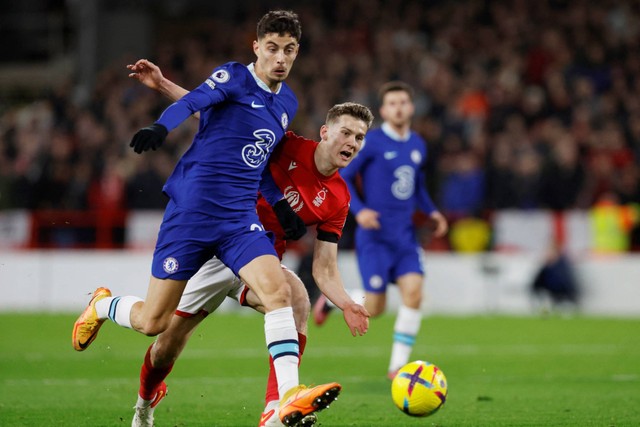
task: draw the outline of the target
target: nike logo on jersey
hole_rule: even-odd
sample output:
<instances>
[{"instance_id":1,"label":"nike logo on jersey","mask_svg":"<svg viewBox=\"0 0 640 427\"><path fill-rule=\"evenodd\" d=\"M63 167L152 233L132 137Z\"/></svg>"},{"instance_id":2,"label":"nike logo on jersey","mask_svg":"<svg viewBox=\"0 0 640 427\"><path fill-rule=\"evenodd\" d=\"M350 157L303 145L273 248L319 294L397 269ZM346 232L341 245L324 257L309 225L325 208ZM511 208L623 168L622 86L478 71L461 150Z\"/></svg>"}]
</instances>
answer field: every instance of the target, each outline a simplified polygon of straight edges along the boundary
<instances>
[{"instance_id":1,"label":"nike logo on jersey","mask_svg":"<svg viewBox=\"0 0 640 427\"><path fill-rule=\"evenodd\" d=\"M396 158L398 154L394 151L386 151L388 152L384 152L384 157L386 160L390 160Z\"/></svg>"},{"instance_id":2,"label":"nike logo on jersey","mask_svg":"<svg viewBox=\"0 0 640 427\"><path fill-rule=\"evenodd\" d=\"M256 104L254 100L253 102L252 100L251 107L256 109L259 108L263 108L266 106L261 104Z\"/></svg>"},{"instance_id":3,"label":"nike logo on jersey","mask_svg":"<svg viewBox=\"0 0 640 427\"><path fill-rule=\"evenodd\" d=\"M298 167L297 163L295 161L292 161L289 166L288 169L290 171Z\"/></svg>"}]
</instances>

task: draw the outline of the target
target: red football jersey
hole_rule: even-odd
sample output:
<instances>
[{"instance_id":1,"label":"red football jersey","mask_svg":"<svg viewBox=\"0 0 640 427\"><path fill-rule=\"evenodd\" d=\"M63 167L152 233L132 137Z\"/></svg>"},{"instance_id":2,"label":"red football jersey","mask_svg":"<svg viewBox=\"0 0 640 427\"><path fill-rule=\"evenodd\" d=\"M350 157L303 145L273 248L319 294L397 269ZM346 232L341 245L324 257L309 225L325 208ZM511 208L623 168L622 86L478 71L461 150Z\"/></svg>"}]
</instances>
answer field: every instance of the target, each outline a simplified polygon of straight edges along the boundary
<instances>
[{"instance_id":1,"label":"red football jersey","mask_svg":"<svg viewBox=\"0 0 640 427\"><path fill-rule=\"evenodd\" d=\"M341 237L349 208L350 194L346 184L338 172L328 176L321 175L314 162L314 153L319 143L299 136L289 130L270 157L270 171L276 184L293 209L302 219L307 226L316 225L318 230L336 234ZM258 214L262 223L267 230L274 232L276 239L275 248L281 258L286 248L286 242L284 238L284 231L280 225L271 207L264 198L259 197L257 207Z\"/></svg>"}]
</instances>

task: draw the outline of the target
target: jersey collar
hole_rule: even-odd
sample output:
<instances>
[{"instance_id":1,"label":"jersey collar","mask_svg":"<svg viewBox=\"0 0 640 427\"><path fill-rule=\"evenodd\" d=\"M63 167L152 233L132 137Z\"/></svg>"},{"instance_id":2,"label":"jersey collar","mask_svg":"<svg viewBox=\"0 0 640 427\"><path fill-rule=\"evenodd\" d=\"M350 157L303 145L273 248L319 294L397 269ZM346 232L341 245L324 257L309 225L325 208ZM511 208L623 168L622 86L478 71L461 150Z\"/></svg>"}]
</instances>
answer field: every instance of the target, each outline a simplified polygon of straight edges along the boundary
<instances>
[{"instance_id":1,"label":"jersey collar","mask_svg":"<svg viewBox=\"0 0 640 427\"><path fill-rule=\"evenodd\" d=\"M381 126L382 131L390 138L396 141L400 142L404 142L408 141L411 135L411 131L407 132L406 136L402 136L395 132L387 122L383 122Z\"/></svg>"},{"instance_id":2,"label":"jersey collar","mask_svg":"<svg viewBox=\"0 0 640 427\"><path fill-rule=\"evenodd\" d=\"M260 88L270 93L272 93L267 85L259 78L255 72L255 70L254 63L250 63L247 67L249 70L254 79ZM280 91L283 83L279 82L277 90L273 93L278 94L279 94Z\"/></svg>"}]
</instances>

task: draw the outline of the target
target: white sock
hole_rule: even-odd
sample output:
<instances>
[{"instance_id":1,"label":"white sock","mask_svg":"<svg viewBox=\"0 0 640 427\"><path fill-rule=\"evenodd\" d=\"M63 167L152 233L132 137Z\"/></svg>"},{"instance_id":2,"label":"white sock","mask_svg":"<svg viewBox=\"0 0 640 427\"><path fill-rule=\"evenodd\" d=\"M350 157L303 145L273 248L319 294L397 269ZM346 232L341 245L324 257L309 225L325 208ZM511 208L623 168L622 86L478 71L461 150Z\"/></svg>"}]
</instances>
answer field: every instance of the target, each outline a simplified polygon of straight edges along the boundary
<instances>
[{"instance_id":1,"label":"white sock","mask_svg":"<svg viewBox=\"0 0 640 427\"><path fill-rule=\"evenodd\" d=\"M392 350L389 368L389 372L393 372L408 363L415 340L421 326L422 312L418 309L414 309L401 305L398 312L394 327L394 332Z\"/></svg>"},{"instance_id":2,"label":"white sock","mask_svg":"<svg viewBox=\"0 0 640 427\"><path fill-rule=\"evenodd\" d=\"M140 298L135 296L117 296L104 298L97 302L96 301L95 307L97 314L100 319L106 319L108 318L118 325L131 329L130 315L133 305L140 301L144 301Z\"/></svg>"},{"instance_id":3,"label":"white sock","mask_svg":"<svg viewBox=\"0 0 640 427\"><path fill-rule=\"evenodd\" d=\"M285 392L299 384L298 368L299 360L299 349L298 334L296 330L292 307L285 307L265 314L265 334L267 347L273 360L278 386L279 396L281 400Z\"/></svg>"},{"instance_id":4,"label":"white sock","mask_svg":"<svg viewBox=\"0 0 640 427\"><path fill-rule=\"evenodd\" d=\"M153 399L151 400L146 400L144 399L138 395L136 404L135 406L139 408L146 408L150 406L153 401Z\"/></svg>"}]
</instances>

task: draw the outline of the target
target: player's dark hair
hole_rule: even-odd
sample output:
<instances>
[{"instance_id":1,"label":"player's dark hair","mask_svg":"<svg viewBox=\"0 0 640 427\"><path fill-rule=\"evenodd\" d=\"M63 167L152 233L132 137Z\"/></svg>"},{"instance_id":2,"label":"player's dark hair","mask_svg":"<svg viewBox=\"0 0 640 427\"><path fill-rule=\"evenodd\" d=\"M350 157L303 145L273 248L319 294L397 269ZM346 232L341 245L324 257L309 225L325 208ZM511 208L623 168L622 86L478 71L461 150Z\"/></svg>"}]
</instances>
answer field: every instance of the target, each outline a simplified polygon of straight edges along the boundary
<instances>
[{"instance_id":1,"label":"player's dark hair","mask_svg":"<svg viewBox=\"0 0 640 427\"><path fill-rule=\"evenodd\" d=\"M302 34L301 26L298 15L295 12L282 10L276 10L274 11L270 11L261 18L257 25L257 39L260 40L270 33L276 33L281 36L288 34L294 38L299 42Z\"/></svg>"},{"instance_id":2,"label":"player's dark hair","mask_svg":"<svg viewBox=\"0 0 640 427\"><path fill-rule=\"evenodd\" d=\"M414 96L414 91L412 87L406 83L399 81L391 81L383 84L380 88L378 92L378 99L380 104L383 104L384 97L387 93L392 92L399 91L403 91L407 93L413 102Z\"/></svg>"},{"instance_id":3,"label":"player's dark hair","mask_svg":"<svg viewBox=\"0 0 640 427\"><path fill-rule=\"evenodd\" d=\"M347 102L335 105L328 111L325 123L329 124L329 123L333 122L343 115L348 115L363 121L369 129L373 123L374 117L369 108L361 104L350 102Z\"/></svg>"}]
</instances>

